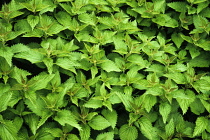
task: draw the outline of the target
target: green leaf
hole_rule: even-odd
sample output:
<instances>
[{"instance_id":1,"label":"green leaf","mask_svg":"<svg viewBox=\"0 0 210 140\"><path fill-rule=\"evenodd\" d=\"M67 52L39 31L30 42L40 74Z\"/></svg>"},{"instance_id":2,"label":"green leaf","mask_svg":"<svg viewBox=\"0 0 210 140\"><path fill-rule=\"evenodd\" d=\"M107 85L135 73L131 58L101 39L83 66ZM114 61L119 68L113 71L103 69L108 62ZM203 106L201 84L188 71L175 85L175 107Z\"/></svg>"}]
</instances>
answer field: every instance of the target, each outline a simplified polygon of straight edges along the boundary
<instances>
[{"instance_id":1,"label":"green leaf","mask_svg":"<svg viewBox=\"0 0 210 140\"><path fill-rule=\"evenodd\" d=\"M23 37L41 37L45 34L44 33L42 30L38 29L35 28L34 30L27 33L22 36Z\"/></svg>"},{"instance_id":2,"label":"green leaf","mask_svg":"<svg viewBox=\"0 0 210 140\"><path fill-rule=\"evenodd\" d=\"M209 3L209 1L207 1L205 2L199 3L197 7L197 15L199 13L207 7L208 7Z\"/></svg>"},{"instance_id":3,"label":"green leaf","mask_svg":"<svg viewBox=\"0 0 210 140\"><path fill-rule=\"evenodd\" d=\"M147 67L148 63L148 61L143 59L141 55L137 54L134 54L130 55L127 59L128 61L134 63L132 64L137 64L138 65L142 68L143 68Z\"/></svg>"},{"instance_id":4,"label":"green leaf","mask_svg":"<svg viewBox=\"0 0 210 140\"><path fill-rule=\"evenodd\" d=\"M98 68L96 66L92 66L94 67L91 67L91 76L93 80L98 72Z\"/></svg>"},{"instance_id":5,"label":"green leaf","mask_svg":"<svg viewBox=\"0 0 210 140\"><path fill-rule=\"evenodd\" d=\"M49 5L44 4L43 5L42 0L38 1L32 0L26 3L19 3L26 8L28 10L34 13L42 10L48 7Z\"/></svg>"},{"instance_id":6,"label":"green leaf","mask_svg":"<svg viewBox=\"0 0 210 140\"><path fill-rule=\"evenodd\" d=\"M20 58L30 61L31 63L35 63L42 62L44 57L42 54L36 51L31 49L31 50L26 51L22 52L19 53L14 55L14 57L19 58Z\"/></svg>"},{"instance_id":7,"label":"green leaf","mask_svg":"<svg viewBox=\"0 0 210 140\"><path fill-rule=\"evenodd\" d=\"M197 97L190 105L191 112L192 112L197 115L201 115L200 114L205 112L205 109L203 105L199 99Z\"/></svg>"},{"instance_id":8,"label":"green leaf","mask_svg":"<svg viewBox=\"0 0 210 140\"><path fill-rule=\"evenodd\" d=\"M57 114L54 119L54 120L58 122L63 126L66 124L68 124L72 126L77 128L79 130L83 129L81 127L76 120L73 114L68 110L62 110L58 112L57 113Z\"/></svg>"},{"instance_id":9,"label":"green leaf","mask_svg":"<svg viewBox=\"0 0 210 140\"><path fill-rule=\"evenodd\" d=\"M80 65L77 61L69 59L69 58L64 57L62 58L58 58L56 62L56 65L60 66L60 67L65 69L68 70L72 71L72 72L76 73L75 67L79 67Z\"/></svg>"},{"instance_id":10,"label":"green leaf","mask_svg":"<svg viewBox=\"0 0 210 140\"><path fill-rule=\"evenodd\" d=\"M102 112L102 114L105 118L106 119L110 122L112 128L114 129L116 125L117 121L117 116L118 118L117 112L115 110L111 111L106 109L103 109Z\"/></svg>"},{"instance_id":11,"label":"green leaf","mask_svg":"<svg viewBox=\"0 0 210 140\"><path fill-rule=\"evenodd\" d=\"M42 114L41 118L38 123L37 125L37 129L38 128L44 124L46 123L47 119L53 115L53 112L46 111L45 110Z\"/></svg>"},{"instance_id":12,"label":"green leaf","mask_svg":"<svg viewBox=\"0 0 210 140\"><path fill-rule=\"evenodd\" d=\"M85 103L84 106L88 108L96 108L94 109L102 107L103 104L101 100L91 99Z\"/></svg>"},{"instance_id":13,"label":"green leaf","mask_svg":"<svg viewBox=\"0 0 210 140\"><path fill-rule=\"evenodd\" d=\"M97 130L103 130L111 125L105 118L100 115L98 115L94 117L93 116L92 121L91 119L88 123L92 129Z\"/></svg>"},{"instance_id":14,"label":"green leaf","mask_svg":"<svg viewBox=\"0 0 210 140\"><path fill-rule=\"evenodd\" d=\"M115 49L114 52L118 52L120 54L127 54L127 46L123 40L122 42L122 39L120 37L116 36L116 38L115 36L113 40L114 40Z\"/></svg>"},{"instance_id":15,"label":"green leaf","mask_svg":"<svg viewBox=\"0 0 210 140\"><path fill-rule=\"evenodd\" d=\"M193 17L193 21L195 28L199 29L200 28L204 28L204 25L205 27L208 23L208 20L204 17L198 15L194 15Z\"/></svg>"},{"instance_id":16,"label":"green leaf","mask_svg":"<svg viewBox=\"0 0 210 140\"><path fill-rule=\"evenodd\" d=\"M102 69L108 72L114 71L119 72L121 71L113 61L106 59L108 60L104 60L106 61L102 63L101 66Z\"/></svg>"},{"instance_id":17,"label":"green leaf","mask_svg":"<svg viewBox=\"0 0 210 140\"><path fill-rule=\"evenodd\" d=\"M48 132L54 137L62 137L63 133L63 131L61 129L57 128L54 128L50 129L46 132Z\"/></svg>"},{"instance_id":18,"label":"green leaf","mask_svg":"<svg viewBox=\"0 0 210 140\"><path fill-rule=\"evenodd\" d=\"M80 132L79 133L81 140L89 140L90 136L91 129L90 128L87 124L81 124L82 129L78 131Z\"/></svg>"},{"instance_id":19,"label":"green leaf","mask_svg":"<svg viewBox=\"0 0 210 140\"><path fill-rule=\"evenodd\" d=\"M121 140L136 140L138 136L138 131L136 127L134 126L130 126L127 124L125 124L121 126L119 130L119 135Z\"/></svg>"},{"instance_id":20,"label":"green leaf","mask_svg":"<svg viewBox=\"0 0 210 140\"><path fill-rule=\"evenodd\" d=\"M187 3L185 2L173 2L166 4L173 9L178 12L184 12L188 9L186 7Z\"/></svg>"},{"instance_id":21,"label":"green leaf","mask_svg":"<svg viewBox=\"0 0 210 140\"><path fill-rule=\"evenodd\" d=\"M150 88L144 93L146 94L150 94L154 96L161 96L163 94L163 90L160 88L156 86L154 86Z\"/></svg>"},{"instance_id":22,"label":"green leaf","mask_svg":"<svg viewBox=\"0 0 210 140\"><path fill-rule=\"evenodd\" d=\"M39 17L38 16L30 15L27 17L27 21L30 25L32 29L32 31L39 22Z\"/></svg>"},{"instance_id":23,"label":"green leaf","mask_svg":"<svg viewBox=\"0 0 210 140\"><path fill-rule=\"evenodd\" d=\"M31 132L35 135L38 128L37 128L39 120L39 116L38 116L34 114L31 114L24 116L24 119L25 121L28 125L31 130Z\"/></svg>"},{"instance_id":24,"label":"green leaf","mask_svg":"<svg viewBox=\"0 0 210 140\"><path fill-rule=\"evenodd\" d=\"M18 130L12 122L12 121L7 120L3 120L2 116L0 114L0 123L1 121L0 126L0 138L3 140L18 140L18 135L17 137Z\"/></svg>"},{"instance_id":25,"label":"green leaf","mask_svg":"<svg viewBox=\"0 0 210 140\"><path fill-rule=\"evenodd\" d=\"M178 64L170 65L169 67L172 72L183 72L187 70L187 66L183 64L179 63L176 63Z\"/></svg>"},{"instance_id":26,"label":"green leaf","mask_svg":"<svg viewBox=\"0 0 210 140\"><path fill-rule=\"evenodd\" d=\"M55 0L60 3L61 2L71 2L73 0Z\"/></svg>"},{"instance_id":27,"label":"green leaf","mask_svg":"<svg viewBox=\"0 0 210 140\"><path fill-rule=\"evenodd\" d=\"M160 26L164 26L173 28L178 27L179 23L178 25L178 21L170 17L169 15L165 14L159 14L159 16L156 16L158 17L152 19L152 21L160 25Z\"/></svg>"},{"instance_id":28,"label":"green leaf","mask_svg":"<svg viewBox=\"0 0 210 140\"><path fill-rule=\"evenodd\" d=\"M91 14L85 13L79 15L78 18L80 21L86 24L92 25L95 26L97 22L97 19L95 14L94 13L93 11Z\"/></svg>"},{"instance_id":29,"label":"green leaf","mask_svg":"<svg viewBox=\"0 0 210 140\"><path fill-rule=\"evenodd\" d=\"M29 93L25 93L25 99L26 97L25 102L25 103L32 112L39 116L42 116L43 112L44 111L48 111L44 108L46 107L44 101L37 97L37 96L35 92L27 92Z\"/></svg>"},{"instance_id":30,"label":"green leaf","mask_svg":"<svg viewBox=\"0 0 210 140\"><path fill-rule=\"evenodd\" d=\"M159 136L157 134L157 130L153 127L151 122L145 117L141 117L138 122L139 122L140 126L140 129L143 135L150 140L159 140Z\"/></svg>"},{"instance_id":31,"label":"green leaf","mask_svg":"<svg viewBox=\"0 0 210 140\"><path fill-rule=\"evenodd\" d=\"M44 73L41 73L38 75L30 79L27 84L28 84L32 91L33 90L37 90L44 89L52 78L54 77L54 74L51 74L49 75L43 72Z\"/></svg>"},{"instance_id":32,"label":"green leaf","mask_svg":"<svg viewBox=\"0 0 210 140\"><path fill-rule=\"evenodd\" d=\"M120 92L115 92L115 93L120 99L125 107L125 108L127 111L131 111L132 109L132 107L131 102L133 101L133 97L132 99L131 95L124 94Z\"/></svg>"},{"instance_id":33,"label":"green leaf","mask_svg":"<svg viewBox=\"0 0 210 140\"><path fill-rule=\"evenodd\" d=\"M17 80L18 83L21 84L27 81L27 76L32 75L30 73L24 70L20 69L16 67L15 66L11 74L11 78L15 78L13 79Z\"/></svg>"},{"instance_id":34,"label":"green leaf","mask_svg":"<svg viewBox=\"0 0 210 140\"><path fill-rule=\"evenodd\" d=\"M166 77L173 80L178 84L185 84L186 83L186 79L184 74L176 72L174 73L170 73L163 75Z\"/></svg>"},{"instance_id":35,"label":"green leaf","mask_svg":"<svg viewBox=\"0 0 210 140\"><path fill-rule=\"evenodd\" d=\"M5 47L0 47L0 56L6 59L7 63L11 66L12 65L12 61L13 53L11 48Z\"/></svg>"},{"instance_id":36,"label":"green leaf","mask_svg":"<svg viewBox=\"0 0 210 140\"><path fill-rule=\"evenodd\" d=\"M69 134L67 137L67 140L81 140L76 136L78 135L73 134Z\"/></svg>"},{"instance_id":37,"label":"green leaf","mask_svg":"<svg viewBox=\"0 0 210 140\"><path fill-rule=\"evenodd\" d=\"M167 137L169 137L173 136L175 127L174 122L174 121L172 118L167 125L166 124L165 129Z\"/></svg>"},{"instance_id":38,"label":"green leaf","mask_svg":"<svg viewBox=\"0 0 210 140\"><path fill-rule=\"evenodd\" d=\"M202 53L198 56L193 59L190 60L189 65L192 67L209 67L210 66L210 62L209 61L205 61L209 59L210 59L209 55L205 52L206 53Z\"/></svg>"},{"instance_id":39,"label":"green leaf","mask_svg":"<svg viewBox=\"0 0 210 140\"><path fill-rule=\"evenodd\" d=\"M176 99L180 106L182 110L183 114L185 114L187 112L188 108L190 105L195 99L195 95L192 91L188 90L186 91L181 91L179 92L184 92L187 94L182 93L184 94L182 96L178 96ZM178 94L174 95L177 96L177 95Z\"/></svg>"},{"instance_id":40,"label":"green leaf","mask_svg":"<svg viewBox=\"0 0 210 140\"><path fill-rule=\"evenodd\" d=\"M193 137L197 136L201 133L208 127L210 126L208 125L209 123L207 118L205 117L198 117L196 120L195 124L196 123L195 129L194 127Z\"/></svg>"},{"instance_id":41,"label":"green leaf","mask_svg":"<svg viewBox=\"0 0 210 140\"><path fill-rule=\"evenodd\" d=\"M0 112L4 111L5 110L6 110L10 100L11 100L13 93L11 92L2 92L1 90L0 94L0 98L2 101L0 103ZM7 86L3 86L3 88L1 84L0 87L0 88L4 90L4 88L9 87Z\"/></svg>"},{"instance_id":42,"label":"green leaf","mask_svg":"<svg viewBox=\"0 0 210 140\"><path fill-rule=\"evenodd\" d=\"M144 106L147 112L151 112L150 111L152 108L157 102L157 98L155 96L148 94L144 96Z\"/></svg>"},{"instance_id":43,"label":"green leaf","mask_svg":"<svg viewBox=\"0 0 210 140\"><path fill-rule=\"evenodd\" d=\"M52 74L53 70L53 59L49 58L44 58L43 61L44 63L47 67L49 74Z\"/></svg>"},{"instance_id":44,"label":"green leaf","mask_svg":"<svg viewBox=\"0 0 210 140\"><path fill-rule=\"evenodd\" d=\"M16 126L17 131L20 131L21 127L22 129L23 123L23 118L19 117L15 117L13 121L14 126Z\"/></svg>"},{"instance_id":45,"label":"green leaf","mask_svg":"<svg viewBox=\"0 0 210 140\"><path fill-rule=\"evenodd\" d=\"M166 1L164 0L156 0L158 1L154 1L154 10L159 12L159 11L163 13L165 13L166 3Z\"/></svg>"},{"instance_id":46,"label":"green leaf","mask_svg":"<svg viewBox=\"0 0 210 140\"><path fill-rule=\"evenodd\" d=\"M28 46L20 43L13 45L11 47L13 53L17 53L27 51L31 50L30 49Z\"/></svg>"},{"instance_id":47,"label":"green leaf","mask_svg":"<svg viewBox=\"0 0 210 140\"><path fill-rule=\"evenodd\" d=\"M183 42L184 41L180 35L181 34L177 34L175 31L171 36L172 41L173 41L178 48L180 48L180 47Z\"/></svg>"},{"instance_id":48,"label":"green leaf","mask_svg":"<svg viewBox=\"0 0 210 140\"><path fill-rule=\"evenodd\" d=\"M68 27L72 25L72 22L71 17L68 13L63 11L59 11L55 16L59 23L63 25L64 27Z\"/></svg>"},{"instance_id":49,"label":"green leaf","mask_svg":"<svg viewBox=\"0 0 210 140\"><path fill-rule=\"evenodd\" d=\"M210 104L206 101L201 99L201 101L203 105L210 114Z\"/></svg>"},{"instance_id":50,"label":"green leaf","mask_svg":"<svg viewBox=\"0 0 210 140\"><path fill-rule=\"evenodd\" d=\"M114 138L114 132L105 132L107 133L102 133L98 135L97 134L96 140L113 140Z\"/></svg>"},{"instance_id":51,"label":"green leaf","mask_svg":"<svg viewBox=\"0 0 210 140\"><path fill-rule=\"evenodd\" d=\"M168 117L169 113L170 115L171 109L171 105L169 105L166 101L165 103L161 103L159 106L159 111L162 116L164 124L165 122L166 124L166 121Z\"/></svg>"},{"instance_id":52,"label":"green leaf","mask_svg":"<svg viewBox=\"0 0 210 140\"><path fill-rule=\"evenodd\" d=\"M98 39L97 39L89 34L90 33L86 31L82 31L77 34L75 34L76 39L80 42L81 41L83 41L93 43L98 43Z\"/></svg>"},{"instance_id":53,"label":"green leaf","mask_svg":"<svg viewBox=\"0 0 210 140\"><path fill-rule=\"evenodd\" d=\"M190 54L192 59L193 59L198 56L200 55L200 53L199 48L195 47L192 45L188 44L187 49L189 49Z\"/></svg>"},{"instance_id":54,"label":"green leaf","mask_svg":"<svg viewBox=\"0 0 210 140\"><path fill-rule=\"evenodd\" d=\"M46 33L51 36L55 34L57 34L65 29L64 27L56 22L55 22L51 25L53 26L49 26L51 27L44 33Z\"/></svg>"}]
</instances>

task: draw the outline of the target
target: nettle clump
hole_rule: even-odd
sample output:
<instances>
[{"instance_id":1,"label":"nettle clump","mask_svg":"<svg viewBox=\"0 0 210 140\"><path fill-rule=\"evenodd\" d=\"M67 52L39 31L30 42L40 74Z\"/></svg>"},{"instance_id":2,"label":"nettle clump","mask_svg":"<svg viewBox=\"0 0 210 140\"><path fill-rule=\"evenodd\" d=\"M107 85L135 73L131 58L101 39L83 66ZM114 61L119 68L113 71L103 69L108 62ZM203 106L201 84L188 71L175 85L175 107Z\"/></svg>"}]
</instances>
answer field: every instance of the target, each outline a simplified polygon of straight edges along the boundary
<instances>
[{"instance_id":1,"label":"nettle clump","mask_svg":"<svg viewBox=\"0 0 210 140\"><path fill-rule=\"evenodd\" d=\"M1 5L0 18L0 140L7 140L115 140L181 140L189 139L206 140L210 139L210 52L210 26L209 21L210 15L209 0L184 0L180 1L164 0L12 0Z\"/></svg>"}]
</instances>

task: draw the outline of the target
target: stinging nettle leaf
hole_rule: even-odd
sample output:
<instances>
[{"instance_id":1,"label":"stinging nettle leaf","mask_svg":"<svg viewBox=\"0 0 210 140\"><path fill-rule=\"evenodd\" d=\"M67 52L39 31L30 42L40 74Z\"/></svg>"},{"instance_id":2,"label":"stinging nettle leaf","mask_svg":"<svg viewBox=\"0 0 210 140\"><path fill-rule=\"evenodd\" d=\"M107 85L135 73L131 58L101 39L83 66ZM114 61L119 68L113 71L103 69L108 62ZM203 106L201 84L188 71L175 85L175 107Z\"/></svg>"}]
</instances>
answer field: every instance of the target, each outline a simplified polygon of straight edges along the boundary
<instances>
[{"instance_id":1,"label":"stinging nettle leaf","mask_svg":"<svg viewBox=\"0 0 210 140\"><path fill-rule=\"evenodd\" d=\"M148 63L147 60L144 60L141 55L137 54L134 54L130 55L127 59L128 61L138 65L142 67L140 68L144 68L147 67Z\"/></svg>"},{"instance_id":2,"label":"stinging nettle leaf","mask_svg":"<svg viewBox=\"0 0 210 140\"><path fill-rule=\"evenodd\" d=\"M117 112L114 110L112 111L104 109L103 111L102 109L102 114L110 123L112 128L114 129L116 125L117 121L117 116L118 118Z\"/></svg>"},{"instance_id":3,"label":"stinging nettle leaf","mask_svg":"<svg viewBox=\"0 0 210 140\"><path fill-rule=\"evenodd\" d=\"M180 47L183 42L184 41L180 35L181 34L173 33L171 36L172 41L173 41L178 48L180 48Z\"/></svg>"},{"instance_id":4,"label":"stinging nettle leaf","mask_svg":"<svg viewBox=\"0 0 210 140\"><path fill-rule=\"evenodd\" d=\"M114 138L114 132L105 132L107 133L102 133L98 135L97 134L96 140L113 140Z\"/></svg>"},{"instance_id":5,"label":"stinging nettle leaf","mask_svg":"<svg viewBox=\"0 0 210 140\"><path fill-rule=\"evenodd\" d=\"M136 127L134 126L130 126L127 124L125 124L121 126L119 130L119 135L121 140L136 140L138 136L138 131Z\"/></svg>"},{"instance_id":6,"label":"stinging nettle leaf","mask_svg":"<svg viewBox=\"0 0 210 140\"><path fill-rule=\"evenodd\" d=\"M115 50L114 51L119 53L120 54L127 54L127 46L124 41L122 41L120 37L116 36L117 37L114 37L113 41L114 39Z\"/></svg>"},{"instance_id":7,"label":"stinging nettle leaf","mask_svg":"<svg viewBox=\"0 0 210 140\"><path fill-rule=\"evenodd\" d=\"M200 102L202 101L197 98L195 98L195 100L190 104L190 108L191 112L192 112L197 115L201 115L200 114L205 112L205 108L203 104Z\"/></svg>"},{"instance_id":8,"label":"stinging nettle leaf","mask_svg":"<svg viewBox=\"0 0 210 140\"><path fill-rule=\"evenodd\" d=\"M208 123L209 125L209 120L205 117L198 117L196 120L195 124L196 123L195 129L194 127L193 137L198 135L204 131L207 127L209 127Z\"/></svg>"},{"instance_id":9,"label":"stinging nettle leaf","mask_svg":"<svg viewBox=\"0 0 210 140\"><path fill-rule=\"evenodd\" d=\"M161 103L159 106L159 111L163 118L163 121L165 124L168 117L169 113L170 115L171 109L171 105L170 105L167 103Z\"/></svg>"},{"instance_id":10,"label":"stinging nettle leaf","mask_svg":"<svg viewBox=\"0 0 210 140\"><path fill-rule=\"evenodd\" d=\"M0 56L6 59L7 63L11 66L12 65L12 61L13 53L11 48L5 47L0 47Z\"/></svg>"},{"instance_id":11,"label":"stinging nettle leaf","mask_svg":"<svg viewBox=\"0 0 210 140\"><path fill-rule=\"evenodd\" d=\"M158 137L157 131L152 125L152 121L151 123L149 119L145 117L141 117L138 122L139 122L140 126L140 131L141 129L142 134L150 140L159 140L159 135Z\"/></svg>"},{"instance_id":12,"label":"stinging nettle leaf","mask_svg":"<svg viewBox=\"0 0 210 140\"><path fill-rule=\"evenodd\" d=\"M177 96L177 98L176 99L179 104L181 109L182 109L183 114L185 114L187 112L188 108L190 105L195 99L195 94L191 91L189 90L185 91L179 90L179 92L178 93L176 91L175 96ZM183 94L182 92L184 92L187 94ZM181 96L179 93L180 92L182 93L181 94ZM179 94L178 96L176 95Z\"/></svg>"},{"instance_id":13,"label":"stinging nettle leaf","mask_svg":"<svg viewBox=\"0 0 210 140\"><path fill-rule=\"evenodd\" d=\"M34 135L36 134L38 124L39 120L39 116L38 116L34 114L30 114L25 116L24 117L25 122L29 125L29 127Z\"/></svg>"},{"instance_id":14,"label":"stinging nettle leaf","mask_svg":"<svg viewBox=\"0 0 210 140\"><path fill-rule=\"evenodd\" d=\"M89 140L90 136L91 129L90 128L87 124L81 124L82 129L79 131L79 133L81 140Z\"/></svg>"},{"instance_id":15,"label":"stinging nettle leaf","mask_svg":"<svg viewBox=\"0 0 210 140\"><path fill-rule=\"evenodd\" d=\"M106 59L108 60L104 60L106 61L102 63L101 66L102 69L108 72L114 71L119 72L121 71L113 61Z\"/></svg>"},{"instance_id":16,"label":"stinging nettle leaf","mask_svg":"<svg viewBox=\"0 0 210 140\"><path fill-rule=\"evenodd\" d=\"M0 126L0 138L3 140L18 140L17 131L18 131L16 127L15 126L12 121L7 120L3 120L3 118L1 114L0 116L0 123L1 121Z\"/></svg>"},{"instance_id":17,"label":"stinging nettle leaf","mask_svg":"<svg viewBox=\"0 0 210 140\"><path fill-rule=\"evenodd\" d=\"M174 129L175 129L174 125L174 121L172 118L167 125L165 127L166 135L169 137L173 135L174 133Z\"/></svg>"},{"instance_id":18,"label":"stinging nettle leaf","mask_svg":"<svg viewBox=\"0 0 210 140\"><path fill-rule=\"evenodd\" d=\"M94 109L102 107L103 104L101 100L91 99L85 103L84 106L88 108L96 108Z\"/></svg>"},{"instance_id":19,"label":"stinging nettle leaf","mask_svg":"<svg viewBox=\"0 0 210 140\"><path fill-rule=\"evenodd\" d=\"M63 126L66 124L68 124L72 126L77 128L79 130L83 129L81 127L76 120L73 114L68 110L62 110L58 112L54 119L54 120L58 122Z\"/></svg>"},{"instance_id":20,"label":"stinging nettle leaf","mask_svg":"<svg viewBox=\"0 0 210 140\"><path fill-rule=\"evenodd\" d=\"M12 98L12 94L14 93L10 92L4 92L6 93L2 92L0 94L0 98L2 101L0 103L0 112L1 112L7 109L7 107L11 98ZM2 90L4 88L3 86ZM1 88L1 84L0 86Z\"/></svg>"},{"instance_id":21,"label":"stinging nettle leaf","mask_svg":"<svg viewBox=\"0 0 210 140\"><path fill-rule=\"evenodd\" d=\"M173 2L166 4L173 9L178 12L184 12L188 9L186 7L187 3L185 2Z\"/></svg>"},{"instance_id":22,"label":"stinging nettle leaf","mask_svg":"<svg viewBox=\"0 0 210 140\"><path fill-rule=\"evenodd\" d=\"M164 75L164 76L169 78L170 79L174 80L177 84L185 84L186 83L186 79L185 75L181 73L176 72L174 73L169 73Z\"/></svg>"},{"instance_id":23,"label":"stinging nettle leaf","mask_svg":"<svg viewBox=\"0 0 210 140\"><path fill-rule=\"evenodd\" d=\"M103 116L99 115L98 115L94 117L93 116L92 121L91 119L88 123L92 129L97 130L103 130L111 125Z\"/></svg>"},{"instance_id":24,"label":"stinging nettle leaf","mask_svg":"<svg viewBox=\"0 0 210 140\"><path fill-rule=\"evenodd\" d=\"M27 21L30 25L32 29L32 31L39 22L39 17L38 16L30 15L27 17Z\"/></svg>"},{"instance_id":25,"label":"stinging nettle leaf","mask_svg":"<svg viewBox=\"0 0 210 140\"><path fill-rule=\"evenodd\" d=\"M147 112L151 112L150 111L152 108L157 102L157 100L156 96L155 96L148 94L149 95L145 95L144 98L144 106Z\"/></svg>"},{"instance_id":26,"label":"stinging nettle leaf","mask_svg":"<svg viewBox=\"0 0 210 140\"><path fill-rule=\"evenodd\" d=\"M42 62L42 61L44 57L44 55L43 55L37 51L30 49L32 50L21 52L19 53L14 55L14 57L25 59L31 62L31 63L35 63Z\"/></svg>"},{"instance_id":27,"label":"stinging nettle leaf","mask_svg":"<svg viewBox=\"0 0 210 140\"><path fill-rule=\"evenodd\" d=\"M81 14L78 16L78 18L79 20L84 23L95 26L97 22L97 19L95 14L93 13L91 14L85 13Z\"/></svg>"}]
</instances>

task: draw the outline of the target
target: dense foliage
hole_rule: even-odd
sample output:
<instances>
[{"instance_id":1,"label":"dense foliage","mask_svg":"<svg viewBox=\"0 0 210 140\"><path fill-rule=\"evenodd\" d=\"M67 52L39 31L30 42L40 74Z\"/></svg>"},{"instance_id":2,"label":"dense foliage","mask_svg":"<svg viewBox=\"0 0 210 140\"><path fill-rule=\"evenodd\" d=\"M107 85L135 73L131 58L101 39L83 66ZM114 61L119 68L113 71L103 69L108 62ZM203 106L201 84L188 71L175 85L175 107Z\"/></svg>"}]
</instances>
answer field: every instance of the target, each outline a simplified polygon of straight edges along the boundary
<instances>
[{"instance_id":1,"label":"dense foliage","mask_svg":"<svg viewBox=\"0 0 210 140\"><path fill-rule=\"evenodd\" d=\"M209 38L210 26L209 21L210 15L209 0L182 0L178 1L166 0L11 0L11 2L1 5L0 18L0 140L111 140L115 139L128 140L153 140L210 139L210 75L209 71L210 61L210 43Z\"/></svg>"}]
</instances>

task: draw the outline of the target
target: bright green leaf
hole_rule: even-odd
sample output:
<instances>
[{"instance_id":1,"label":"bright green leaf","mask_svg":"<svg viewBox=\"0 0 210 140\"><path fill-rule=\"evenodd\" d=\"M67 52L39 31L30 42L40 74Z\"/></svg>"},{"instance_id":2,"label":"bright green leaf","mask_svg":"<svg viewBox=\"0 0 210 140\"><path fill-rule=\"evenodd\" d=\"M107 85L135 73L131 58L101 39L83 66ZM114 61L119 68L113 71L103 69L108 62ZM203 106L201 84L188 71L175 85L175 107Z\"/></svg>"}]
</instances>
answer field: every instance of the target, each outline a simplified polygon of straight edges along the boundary
<instances>
[{"instance_id":1,"label":"bright green leaf","mask_svg":"<svg viewBox=\"0 0 210 140\"><path fill-rule=\"evenodd\" d=\"M104 109L103 111L102 109L102 114L105 118L106 119L110 122L112 128L114 129L116 125L117 121L117 116L118 118L117 112L114 110L112 111Z\"/></svg>"},{"instance_id":2,"label":"bright green leaf","mask_svg":"<svg viewBox=\"0 0 210 140\"><path fill-rule=\"evenodd\" d=\"M199 117L196 119L196 123L195 121L196 125L193 133L193 136L196 136L203 132L208 126L209 128L208 123L209 125L208 120L206 117Z\"/></svg>"},{"instance_id":3,"label":"bright green leaf","mask_svg":"<svg viewBox=\"0 0 210 140\"><path fill-rule=\"evenodd\" d=\"M138 136L138 131L136 127L134 126L130 126L127 124L125 124L121 126L119 130L119 135L121 140L136 140Z\"/></svg>"},{"instance_id":4,"label":"bright green leaf","mask_svg":"<svg viewBox=\"0 0 210 140\"><path fill-rule=\"evenodd\" d=\"M171 111L171 105L166 102L165 103L161 103L159 106L159 111L162 116L164 124L165 122L166 124L166 121Z\"/></svg>"},{"instance_id":5,"label":"bright green leaf","mask_svg":"<svg viewBox=\"0 0 210 140\"><path fill-rule=\"evenodd\" d=\"M68 110L62 110L58 112L54 119L54 120L58 122L63 126L66 124L68 124L72 126L77 128L78 130L83 129L81 127L76 120L73 114Z\"/></svg>"},{"instance_id":6,"label":"bright green leaf","mask_svg":"<svg viewBox=\"0 0 210 140\"><path fill-rule=\"evenodd\" d=\"M93 119L88 122L88 123L92 129L97 130L102 130L110 126L111 125L105 118L100 115L96 115L98 116L93 117Z\"/></svg>"}]
</instances>

